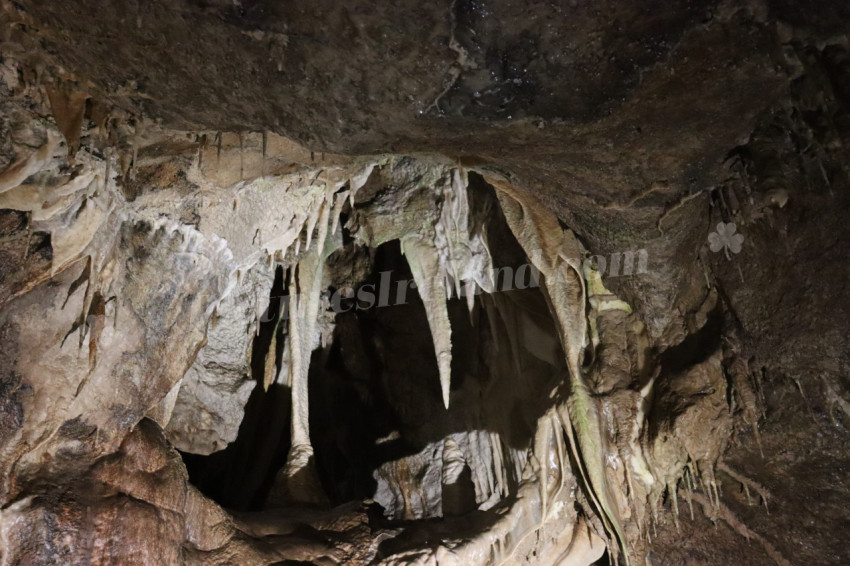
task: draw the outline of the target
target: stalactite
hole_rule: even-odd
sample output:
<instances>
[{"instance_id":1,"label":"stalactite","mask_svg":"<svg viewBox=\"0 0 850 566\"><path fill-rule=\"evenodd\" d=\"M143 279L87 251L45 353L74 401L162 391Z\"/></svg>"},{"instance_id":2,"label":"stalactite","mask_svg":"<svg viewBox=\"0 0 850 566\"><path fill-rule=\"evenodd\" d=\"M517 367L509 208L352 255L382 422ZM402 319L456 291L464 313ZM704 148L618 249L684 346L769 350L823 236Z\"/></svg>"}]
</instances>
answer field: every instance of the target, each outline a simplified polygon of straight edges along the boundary
<instances>
[{"instance_id":1,"label":"stalactite","mask_svg":"<svg viewBox=\"0 0 850 566\"><path fill-rule=\"evenodd\" d=\"M493 455L492 464L495 474L496 492L502 496L506 496L508 492L508 484L506 476L505 463L504 455L501 448L501 441L499 435L494 432L488 432L489 436L491 451Z\"/></svg>"},{"instance_id":2,"label":"stalactite","mask_svg":"<svg viewBox=\"0 0 850 566\"><path fill-rule=\"evenodd\" d=\"M480 457L483 465L481 466L485 473L487 492L488 499L493 497L497 492L498 486L494 470L494 462L489 434L485 431L477 430L476 435L481 451Z\"/></svg>"},{"instance_id":3,"label":"stalactite","mask_svg":"<svg viewBox=\"0 0 850 566\"><path fill-rule=\"evenodd\" d=\"M309 401L308 380L310 359L316 333L316 321L320 304L324 261L329 253L325 246L329 225L330 207L322 199L318 213L318 239L298 264L289 286L289 332L288 336L290 360L289 373L292 395L291 432L291 448L282 475L277 481L283 483L272 497L275 503L285 500L317 503L326 500L316 474L309 429Z\"/></svg>"},{"instance_id":4,"label":"stalactite","mask_svg":"<svg viewBox=\"0 0 850 566\"><path fill-rule=\"evenodd\" d=\"M440 206L440 216L434 227L434 245L439 252L440 262L447 280L447 291L453 287L456 297L461 297L463 282L469 282L471 291L477 285L487 292L494 291L492 260L484 238L479 231L472 236L468 190L468 178L465 170L458 168L450 171L451 181L442 185L442 202Z\"/></svg>"},{"instance_id":5,"label":"stalactite","mask_svg":"<svg viewBox=\"0 0 850 566\"><path fill-rule=\"evenodd\" d=\"M276 354L277 334L277 324L276 326L271 341L268 352L266 354L264 366L264 374L263 387L265 391L268 391L269 387L275 380L277 376Z\"/></svg>"},{"instance_id":6,"label":"stalactite","mask_svg":"<svg viewBox=\"0 0 850 566\"><path fill-rule=\"evenodd\" d=\"M585 481L602 519L612 538L616 538L623 551L627 566L629 562L629 553L614 501L604 472L605 452L605 438L597 407L584 380L581 367L588 331L586 313L587 295L581 265L583 249L571 231L562 229L556 217L544 207L500 178L489 176L484 176L497 190L497 195L510 228L532 262L545 277L547 294L554 317L557 322L571 377L570 392L566 405L559 406L563 424L568 434L576 461L580 463Z\"/></svg>"},{"instance_id":7,"label":"stalactite","mask_svg":"<svg viewBox=\"0 0 850 566\"><path fill-rule=\"evenodd\" d=\"M688 479L689 478L685 478L686 494L690 515L691 521L693 521L694 517L692 499L692 495L693 491L692 486L692 478ZM687 474L687 467L686 469L686 476Z\"/></svg>"},{"instance_id":8,"label":"stalactite","mask_svg":"<svg viewBox=\"0 0 850 566\"><path fill-rule=\"evenodd\" d=\"M672 483L668 484L667 489L669 494L671 498L671 504L673 512L674 521L677 532L679 531L679 514L677 494L677 482L675 479Z\"/></svg>"},{"instance_id":9,"label":"stalactite","mask_svg":"<svg viewBox=\"0 0 850 566\"><path fill-rule=\"evenodd\" d=\"M480 458L481 450L478 438L477 431L471 431L467 436L468 449L470 454L470 460L476 462L472 467L473 472L472 477L476 492L476 503L483 504L488 501L489 495L487 492L485 480L480 470L481 466L478 462Z\"/></svg>"},{"instance_id":10,"label":"stalactite","mask_svg":"<svg viewBox=\"0 0 850 566\"><path fill-rule=\"evenodd\" d=\"M402 238L402 251L406 257L425 308L435 350L438 365L443 402L445 407L449 408L451 377L451 329L446 302L447 298L442 268L435 248L415 235Z\"/></svg>"},{"instance_id":11,"label":"stalactite","mask_svg":"<svg viewBox=\"0 0 850 566\"><path fill-rule=\"evenodd\" d=\"M359 172L351 177L349 184L349 193L350 203L353 208L354 205L354 200L359 189L365 185L377 164L373 163L365 167Z\"/></svg>"},{"instance_id":12,"label":"stalactite","mask_svg":"<svg viewBox=\"0 0 850 566\"><path fill-rule=\"evenodd\" d=\"M46 143L28 157L20 159L10 166L0 174L0 194L16 187L24 182L28 177L45 168L52 159L54 153L58 147L60 139L58 135L48 129Z\"/></svg>"},{"instance_id":13,"label":"stalactite","mask_svg":"<svg viewBox=\"0 0 850 566\"><path fill-rule=\"evenodd\" d=\"M306 229L306 248L309 249L312 242L313 232L321 216L325 214L325 209L327 208L325 200L325 195L320 193L321 194L316 195L310 205L309 211L305 225Z\"/></svg>"},{"instance_id":14,"label":"stalactite","mask_svg":"<svg viewBox=\"0 0 850 566\"><path fill-rule=\"evenodd\" d=\"M333 226L332 224L331 234L336 234L339 224L341 212L350 192L349 190L344 190L334 195L334 200L333 209L331 215Z\"/></svg>"}]
</instances>

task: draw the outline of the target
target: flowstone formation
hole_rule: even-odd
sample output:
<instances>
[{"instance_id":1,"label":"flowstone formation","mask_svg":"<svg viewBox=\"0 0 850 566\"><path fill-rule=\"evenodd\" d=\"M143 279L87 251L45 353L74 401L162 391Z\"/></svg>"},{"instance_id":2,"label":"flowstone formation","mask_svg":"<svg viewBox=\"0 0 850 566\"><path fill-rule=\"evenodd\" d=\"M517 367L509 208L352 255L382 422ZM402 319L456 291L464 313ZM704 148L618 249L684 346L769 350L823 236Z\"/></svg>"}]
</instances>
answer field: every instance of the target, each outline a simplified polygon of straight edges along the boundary
<instances>
[{"instance_id":1,"label":"flowstone formation","mask_svg":"<svg viewBox=\"0 0 850 566\"><path fill-rule=\"evenodd\" d=\"M102 3L95 19L80 17L83 4L0 2L0 564L630 565L847 563L848 458L847 241L842 215L849 203L850 61L841 8L828 6L816 17L783 3L702 3L650 12L633 2L520 9L506 2L449 2L446 6L312 7L253 2Z\"/></svg>"}]
</instances>

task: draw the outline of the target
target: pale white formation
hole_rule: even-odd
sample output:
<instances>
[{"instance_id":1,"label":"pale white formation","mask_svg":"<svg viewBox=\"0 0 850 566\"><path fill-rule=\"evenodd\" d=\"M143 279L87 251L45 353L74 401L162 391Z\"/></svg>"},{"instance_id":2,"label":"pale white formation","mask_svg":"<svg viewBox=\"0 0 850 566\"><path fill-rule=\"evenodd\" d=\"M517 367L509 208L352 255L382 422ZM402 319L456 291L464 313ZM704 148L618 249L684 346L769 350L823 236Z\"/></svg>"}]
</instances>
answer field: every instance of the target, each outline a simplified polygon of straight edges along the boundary
<instances>
[{"instance_id":1,"label":"pale white formation","mask_svg":"<svg viewBox=\"0 0 850 566\"><path fill-rule=\"evenodd\" d=\"M442 396L445 407L449 407L451 379L451 367L452 353L451 330L446 303L447 295L445 274L436 248L421 239L418 235L402 237L402 251L406 257L418 289L419 294L424 304L437 358Z\"/></svg>"}]
</instances>

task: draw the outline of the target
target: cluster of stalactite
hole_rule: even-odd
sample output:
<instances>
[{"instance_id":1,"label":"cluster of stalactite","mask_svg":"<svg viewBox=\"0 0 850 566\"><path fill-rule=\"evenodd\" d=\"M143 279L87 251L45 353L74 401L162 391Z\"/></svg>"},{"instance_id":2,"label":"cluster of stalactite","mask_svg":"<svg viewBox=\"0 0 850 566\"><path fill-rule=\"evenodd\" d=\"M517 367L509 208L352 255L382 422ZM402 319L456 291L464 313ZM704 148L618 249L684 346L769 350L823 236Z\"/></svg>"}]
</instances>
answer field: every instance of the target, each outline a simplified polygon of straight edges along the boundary
<instances>
[{"instance_id":1,"label":"cluster of stalactite","mask_svg":"<svg viewBox=\"0 0 850 566\"><path fill-rule=\"evenodd\" d=\"M235 439L253 388L287 387L290 395L289 452L271 487L266 507L327 503L311 435L310 377L312 353L332 343L337 322L328 289L359 281L338 279L331 259L350 245L372 251L397 240L425 311L443 409L470 408L461 429L426 443L417 453L388 460L375 469L375 497L390 519L406 520L498 510L498 518L484 530L434 548L409 550L387 557L385 563L499 563L533 555L558 563L590 564L605 551L635 565L644 562L652 524L667 498L676 514L680 485L688 499L720 508L715 470L732 428L725 369L756 433L758 393L740 360L725 359L720 344L699 359L682 353L704 328L712 332L721 308L716 292L708 293L682 350L668 354L667 376L660 376L646 327L629 305L605 287L582 242L533 193L494 169L463 167L446 159L397 156L352 159L329 156L323 162L279 136L203 133L190 138L118 112L110 113L64 82L42 93L23 85L5 85L16 97L1 104L51 108L14 126L19 140L0 173L4 251L15 250L14 273L0 283L1 328L13 354L4 401L10 425L0 438L6 466L0 491L4 525L29 513L24 495L39 477L81 473L85 463L133 449L131 431L147 415L173 446L194 455L215 453ZM493 345L489 367L502 395L512 401L532 390L525 417L535 421L528 435L510 438L515 421L496 421L467 402L470 390L453 372L455 334L450 309L454 299L462 299L471 319L486 325ZM487 228L498 216L540 277L537 297L500 294L496 251ZM767 149L779 142L765 134L744 149L741 162L764 177L770 201L781 208L788 198L778 162ZM258 381L250 380L252 349L267 315L262 306L279 268L286 273L283 298ZM473 183L485 184L496 198L488 207L476 206ZM192 490L193 504L225 513ZM717 195L733 211L735 193L723 188ZM843 130L843 113L828 132ZM174 151L164 159L155 148ZM55 376L49 388L42 376Z\"/></svg>"}]
</instances>

